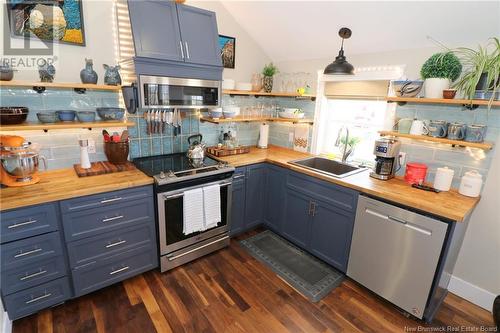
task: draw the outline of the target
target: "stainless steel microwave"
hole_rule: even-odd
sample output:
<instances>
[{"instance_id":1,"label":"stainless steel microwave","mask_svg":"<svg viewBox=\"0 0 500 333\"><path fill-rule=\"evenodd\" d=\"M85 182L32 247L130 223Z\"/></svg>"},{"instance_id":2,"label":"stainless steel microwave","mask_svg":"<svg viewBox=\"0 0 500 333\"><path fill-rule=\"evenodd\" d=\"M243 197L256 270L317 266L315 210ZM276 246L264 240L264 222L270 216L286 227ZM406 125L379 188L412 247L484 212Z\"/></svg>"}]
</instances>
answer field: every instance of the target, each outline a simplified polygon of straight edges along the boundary
<instances>
[{"instance_id":1,"label":"stainless steel microwave","mask_svg":"<svg viewBox=\"0 0 500 333\"><path fill-rule=\"evenodd\" d=\"M150 109L175 108L213 108L220 107L221 101L221 81L196 79L139 75L139 85L141 100L141 108Z\"/></svg>"}]
</instances>

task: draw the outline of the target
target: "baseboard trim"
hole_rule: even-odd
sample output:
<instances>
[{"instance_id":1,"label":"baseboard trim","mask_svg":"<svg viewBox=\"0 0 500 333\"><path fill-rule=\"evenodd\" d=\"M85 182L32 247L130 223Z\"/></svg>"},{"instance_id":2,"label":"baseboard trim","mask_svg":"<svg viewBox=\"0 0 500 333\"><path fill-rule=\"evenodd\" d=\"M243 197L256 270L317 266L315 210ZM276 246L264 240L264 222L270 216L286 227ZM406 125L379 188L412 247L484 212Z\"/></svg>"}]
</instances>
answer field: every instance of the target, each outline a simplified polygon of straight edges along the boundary
<instances>
[{"instance_id":1,"label":"baseboard trim","mask_svg":"<svg viewBox=\"0 0 500 333\"><path fill-rule=\"evenodd\" d=\"M6 312L3 313L2 328L2 333L11 333L12 331L12 322L8 317L8 316Z\"/></svg>"},{"instance_id":2,"label":"baseboard trim","mask_svg":"<svg viewBox=\"0 0 500 333\"><path fill-rule=\"evenodd\" d=\"M495 299L497 295L470 283L457 277L452 275L450 281L448 288L449 292L457 295L481 307L490 312L492 311L494 299Z\"/></svg>"}]
</instances>

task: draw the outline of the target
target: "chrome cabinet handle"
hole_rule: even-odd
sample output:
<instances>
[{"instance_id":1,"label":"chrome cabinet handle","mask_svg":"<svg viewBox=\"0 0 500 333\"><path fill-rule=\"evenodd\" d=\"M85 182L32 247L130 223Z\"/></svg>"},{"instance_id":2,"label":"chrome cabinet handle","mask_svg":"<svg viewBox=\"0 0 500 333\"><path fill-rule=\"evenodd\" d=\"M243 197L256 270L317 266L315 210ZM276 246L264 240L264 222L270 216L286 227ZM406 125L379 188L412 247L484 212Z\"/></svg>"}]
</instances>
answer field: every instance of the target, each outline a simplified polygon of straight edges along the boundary
<instances>
[{"instance_id":1,"label":"chrome cabinet handle","mask_svg":"<svg viewBox=\"0 0 500 333\"><path fill-rule=\"evenodd\" d=\"M184 60L185 58L184 52L183 48L182 41L179 41L180 48L181 52L181 56Z\"/></svg>"},{"instance_id":2,"label":"chrome cabinet handle","mask_svg":"<svg viewBox=\"0 0 500 333\"><path fill-rule=\"evenodd\" d=\"M313 205L312 201L309 201L308 215L310 215L308 216L312 215L312 205Z\"/></svg>"},{"instance_id":3,"label":"chrome cabinet handle","mask_svg":"<svg viewBox=\"0 0 500 333\"><path fill-rule=\"evenodd\" d=\"M407 224L407 221L404 220L393 216L388 216L388 219L402 224Z\"/></svg>"},{"instance_id":4,"label":"chrome cabinet handle","mask_svg":"<svg viewBox=\"0 0 500 333\"><path fill-rule=\"evenodd\" d=\"M316 213L316 208L317 204L314 202L312 202L312 216L314 217Z\"/></svg>"},{"instance_id":5,"label":"chrome cabinet handle","mask_svg":"<svg viewBox=\"0 0 500 333\"><path fill-rule=\"evenodd\" d=\"M29 275L27 274L19 279L21 281L27 280L44 274L48 272L45 270L41 270L40 268L40 271Z\"/></svg>"},{"instance_id":6,"label":"chrome cabinet handle","mask_svg":"<svg viewBox=\"0 0 500 333\"><path fill-rule=\"evenodd\" d=\"M25 302L25 304L30 304L34 302L39 301L48 297L52 296L52 293L46 293L45 291L45 294L41 296L34 298L33 298L30 300Z\"/></svg>"},{"instance_id":7,"label":"chrome cabinet handle","mask_svg":"<svg viewBox=\"0 0 500 333\"><path fill-rule=\"evenodd\" d=\"M112 247L120 245L126 243L126 240L120 240L114 243L111 243L105 246L107 248L112 248Z\"/></svg>"},{"instance_id":8,"label":"chrome cabinet handle","mask_svg":"<svg viewBox=\"0 0 500 333\"><path fill-rule=\"evenodd\" d=\"M120 219L124 217L123 215L117 215L119 216L109 217L111 218L106 218L102 220L103 223L112 221Z\"/></svg>"},{"instance_id":9,"label":"chrome cabinet handle","mask_svg":"<svg viewBox=\"0 0 500 333\"><path fill-rule=\"evenodd\" d=\"M233 176L233 180L240 179L240 178L244 178L246 176L243 174L240 174Z\"/></svg>"},{"instance_id":10,"label":"chrome cabinet handle","mask_svg":"<svg viewBox=\"0 0 500 333\"><path fill-rule=\"evenodd\" d=\"M123 199L120 197L115 197L117 198L109 199L101 200L100 203L102 204L118 201Z\"/></svg>"},{"instance_id":11,"label":"chrome cabinet handle","mask_svg":"<svg viewBox=\"0 0 500 333\"><path fill-rule=\"evenodd\" d=\"M190 59L190 57L188 43L186 41L184 42L186 49L186 53L187 59Z\"/></svg>"},{"instance_id":12,"label":"chrome cabinet handle","mask_svg":"<svg viewBox=\"0 0 500 333\"><path fill-rule=\"evenodd\" d=\"M36 249L26 252L22 252L16 255L14 255L14 258L18 258L33 254L38 252L42 251L42 248L36 248Z\"/></svg>"},{"instance_id":13,"label":"chrome cabinet handle","mask_svg":"<svg viewBox=\"0 0 500 333\"><path fill-rule=\"evenodd\" d=\"M113 271L109 273L109 275L113 275L127 270L131 267L128 266L124 266L126 267L123 267L119 269Z\"/></svg>"},{"instance_id":14,"label":"chrome cabinet handle","mask_svg":"<svg viewBox=\"0 0 500 333\"><path fill-rule=\"evenodd\" d=\"M33 219L29 219L28 221L18 223L10 225L6 228L11 229L16 228L27 225L32 224L38 222L36 219L32 220Z\"/></svg>"}]
</instances>

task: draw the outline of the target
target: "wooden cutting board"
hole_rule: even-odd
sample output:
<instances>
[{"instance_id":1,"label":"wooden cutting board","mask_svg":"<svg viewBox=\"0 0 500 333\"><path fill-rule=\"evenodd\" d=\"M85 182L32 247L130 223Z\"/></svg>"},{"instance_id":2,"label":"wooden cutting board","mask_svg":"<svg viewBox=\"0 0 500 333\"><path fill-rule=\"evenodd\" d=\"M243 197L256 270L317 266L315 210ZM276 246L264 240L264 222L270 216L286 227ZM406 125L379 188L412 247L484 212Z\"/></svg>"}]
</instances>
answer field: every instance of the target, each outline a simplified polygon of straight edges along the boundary
<instances>
[{"instance_id":1,"label":"wooden cutting board","mask_svg":"<svg viewBox=\"0 0 500 333\"><path fill-rule=\"evenodd\" d=\"M212 155L217 157L221 157L235 155L249 153L250 151L250 147L246 146L241 146L233 148L229 148L213 146L214 147L207 147L207 152Z\"/></svg>"},{"instance_id":2,"label":"wooden cutting board","mask_svg":"<svg viewBox=\"0 0 500 333\"><path fill-rule=\"evenodd\" d=\"M122 164L113 164L107 161L101 161L97 162L91 162L91 168L87 169L81 168L80 164L74 164L74 168L78 176L79 177L83 177L99 175L118 172L132 170L136 169L133 163L129 162Z\"/></svg>"}]
</instances>

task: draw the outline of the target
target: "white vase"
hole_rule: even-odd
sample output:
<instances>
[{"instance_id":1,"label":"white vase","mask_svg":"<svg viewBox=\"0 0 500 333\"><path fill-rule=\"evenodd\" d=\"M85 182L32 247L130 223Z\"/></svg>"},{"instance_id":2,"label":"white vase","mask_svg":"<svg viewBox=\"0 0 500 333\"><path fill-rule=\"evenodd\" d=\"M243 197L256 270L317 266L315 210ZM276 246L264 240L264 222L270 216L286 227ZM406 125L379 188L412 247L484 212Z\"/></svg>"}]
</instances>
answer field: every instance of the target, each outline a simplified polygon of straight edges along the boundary
<instances>
[{"instance_id":1,"label":"white vase","mask_svg":"<svg viewBox=\"0 0 500 333\"><path fill-rule=\"evenodd\" d=\"M443 90L451 88L450 87L451 83L449 79L445 78L427 78L426 80L425 78L424 90L424 94L425 98L437 98L442 99L443 97Z\"/></svg>"}]
</instances>

